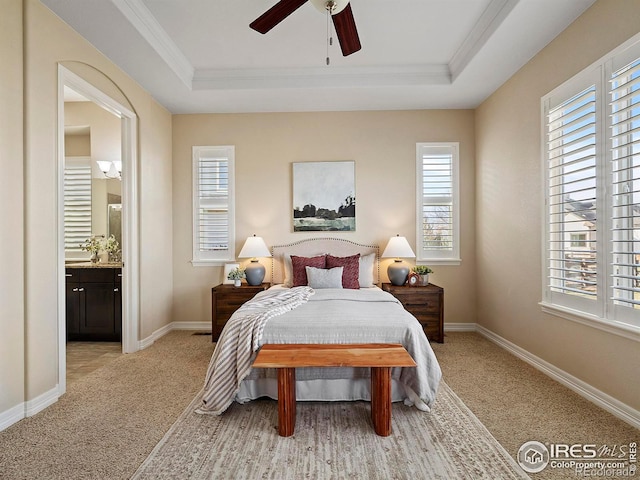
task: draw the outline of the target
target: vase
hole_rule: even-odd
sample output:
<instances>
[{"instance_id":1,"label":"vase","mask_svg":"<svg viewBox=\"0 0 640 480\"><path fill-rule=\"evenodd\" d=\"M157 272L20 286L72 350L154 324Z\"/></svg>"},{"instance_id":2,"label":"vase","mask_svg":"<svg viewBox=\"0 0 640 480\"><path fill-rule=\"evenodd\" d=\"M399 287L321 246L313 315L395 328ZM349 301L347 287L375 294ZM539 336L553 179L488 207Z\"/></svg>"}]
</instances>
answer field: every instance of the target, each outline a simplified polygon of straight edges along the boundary
<instances>
[{"instance_id":1,"label":"vase","mask_svg":"<svg viewBox=\"0 0 640 480\"><path fill-rule=\"evenodd\" d=\"M98 252L93 252L90 258L91 263L97 263L101 260L100 259Z\"/></svg>"},{"instance_id":2,"label":"vase","mask_svg":"<svg viewBox=\"0 0 640 480\"><path fill-rule=\"evenodd\" d=\"M429 283L429 274L424 274L426 275L419 275L419 279L418 284L420 286L427 286Z\"/></svg>"},{"instance_id":3,"label":"vase","mask_svg":"<svg viewBox=\"0 0 640 480\"><path fill-rule=\"evenodd\" d=\"M241 285L241 280L239 279L235 279L234 282L234 286L236 287L240 287Z\"/></svg>"}]
</instances>

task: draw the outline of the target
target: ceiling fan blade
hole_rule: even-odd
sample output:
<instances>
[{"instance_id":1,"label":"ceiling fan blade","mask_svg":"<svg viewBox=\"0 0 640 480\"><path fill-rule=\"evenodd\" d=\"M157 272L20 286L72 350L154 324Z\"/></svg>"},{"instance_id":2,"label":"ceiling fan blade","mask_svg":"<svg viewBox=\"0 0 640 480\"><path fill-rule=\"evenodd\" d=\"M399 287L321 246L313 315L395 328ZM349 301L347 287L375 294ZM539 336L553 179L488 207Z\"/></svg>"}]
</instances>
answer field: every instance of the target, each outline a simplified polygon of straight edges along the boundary
<instances>
[{"instance_id":1,"label":"ceiling fan blade","mask_svg":"<svg viewBox=\"0 0 640 480\"><path fill-rule=\"evenodd\" d=\"M308 1L309 0L281 0L249 25L253 29L260 33L265 34Z\"/></svg>"},{"instance_id":2,"label":"ceiling fan blade","mask_svg":"<svg viewBox=\"0 0 640 480\"><path fill-rule=\"evenodd\" d=\"M343 56L347 56L360 50L361 46L350 3L339 13L332 16L335 30L342 50Z\"/></svg>"}]
</instances>

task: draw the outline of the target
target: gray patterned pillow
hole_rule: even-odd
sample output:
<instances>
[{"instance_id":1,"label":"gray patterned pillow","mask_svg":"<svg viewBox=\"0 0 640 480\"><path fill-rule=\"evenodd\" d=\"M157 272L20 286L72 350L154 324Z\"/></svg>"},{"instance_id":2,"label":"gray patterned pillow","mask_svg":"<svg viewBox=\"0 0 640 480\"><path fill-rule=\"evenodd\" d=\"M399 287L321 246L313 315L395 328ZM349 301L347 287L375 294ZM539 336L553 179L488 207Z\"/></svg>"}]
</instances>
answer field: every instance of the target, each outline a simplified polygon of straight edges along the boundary
<instances>
[{"instance_id":1,"label":"gray patterned pillow","mask_svg":"<svg viewBox=\"0 0 640 480\"><path fill-rule=\"evenodd\" d=\"M306 271L308 282L308 286L315 289L336 288L343 289L342 283L343 267L337 267L329 269L323 269L306 266Z\"/></svg>"}]
</instances>

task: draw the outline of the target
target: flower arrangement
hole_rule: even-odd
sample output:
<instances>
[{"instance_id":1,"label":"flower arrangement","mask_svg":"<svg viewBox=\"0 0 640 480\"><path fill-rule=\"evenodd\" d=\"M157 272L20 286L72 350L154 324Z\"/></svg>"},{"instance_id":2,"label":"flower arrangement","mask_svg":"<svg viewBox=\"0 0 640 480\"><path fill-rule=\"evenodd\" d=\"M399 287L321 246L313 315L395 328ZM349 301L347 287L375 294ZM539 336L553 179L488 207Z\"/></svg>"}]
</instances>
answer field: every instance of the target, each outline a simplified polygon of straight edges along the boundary
<instances>
[{"instance_id":1,"label":"flower arrangement","mask_svg":"<svg viewBox=\"0 0 640 480\"><path fill-rule=\"evenodd\" d=\"M244 269L238 267L230 271L228 275L228 279L233 280L240 280L244 278L245 277L245 273Z\"/></svg>"},{"instance_id":2,"label":"flower arrangement","mask_svg":"<svg viewBox=\"0 0 640 480\"><path fill-rule=\"evenodd\" d=\"M411 269L419 275L426 275L430 273L434 273L432 269L425 265L416 265Z\"/></svg>"},{"instance_id":3,"label":"flower arrangement","mask_svg":"<svg viewBox=\"0 0 640 480\"><path fill-rule=\"evenodd\" d=\"M98 236L93 236L88 239L86 239L84 243L80 244L80 249L88 252L94 255L98 254L102 249L102 242Z\"/></svg>"},{"instance_id":4,"label":"flower arrangement","mask_svg":"<svg viewBox=\"0 0 640 480\"><path fill-rule=\"evenodd\" d=\"M119 243L116 239L114 235L112 234L109 238L104 241L104 250L110 253L110 254L114 254L118 252L120 248Z\"/></svg>"}]
</instances>

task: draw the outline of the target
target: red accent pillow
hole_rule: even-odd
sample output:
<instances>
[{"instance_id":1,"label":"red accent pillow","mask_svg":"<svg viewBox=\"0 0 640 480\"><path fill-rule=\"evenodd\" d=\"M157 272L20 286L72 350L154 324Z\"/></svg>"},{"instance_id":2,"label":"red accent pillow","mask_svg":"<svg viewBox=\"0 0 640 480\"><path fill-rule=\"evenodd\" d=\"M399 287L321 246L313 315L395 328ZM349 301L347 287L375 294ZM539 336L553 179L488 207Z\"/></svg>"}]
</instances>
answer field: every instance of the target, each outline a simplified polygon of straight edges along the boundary
<instances>
[{"instance_id":1,"label":"red accent pillow","mask_svg":"<svg viewBox=\"0 0 640 480\"><path fill-rule=\"evenodd\" d=\"M326 258L326 268L343 267L342 286L346 289L360 289L359 278L359 262L360 254L346 257L335 257L328 254Z\"/></svg>"},{"instance_id":2,"label":"red accent pillow","mask_svg":"<svg viewBox=\"0 0 640 480\"><path fill-rule=\"evenodd\" d=\"M293 286L304 286L308 285L308 281L305 266L324 269L326 264L326 260L324 255L313 257L302 257L291 255L292 267Z\"/></svg>"}]
</instances>

